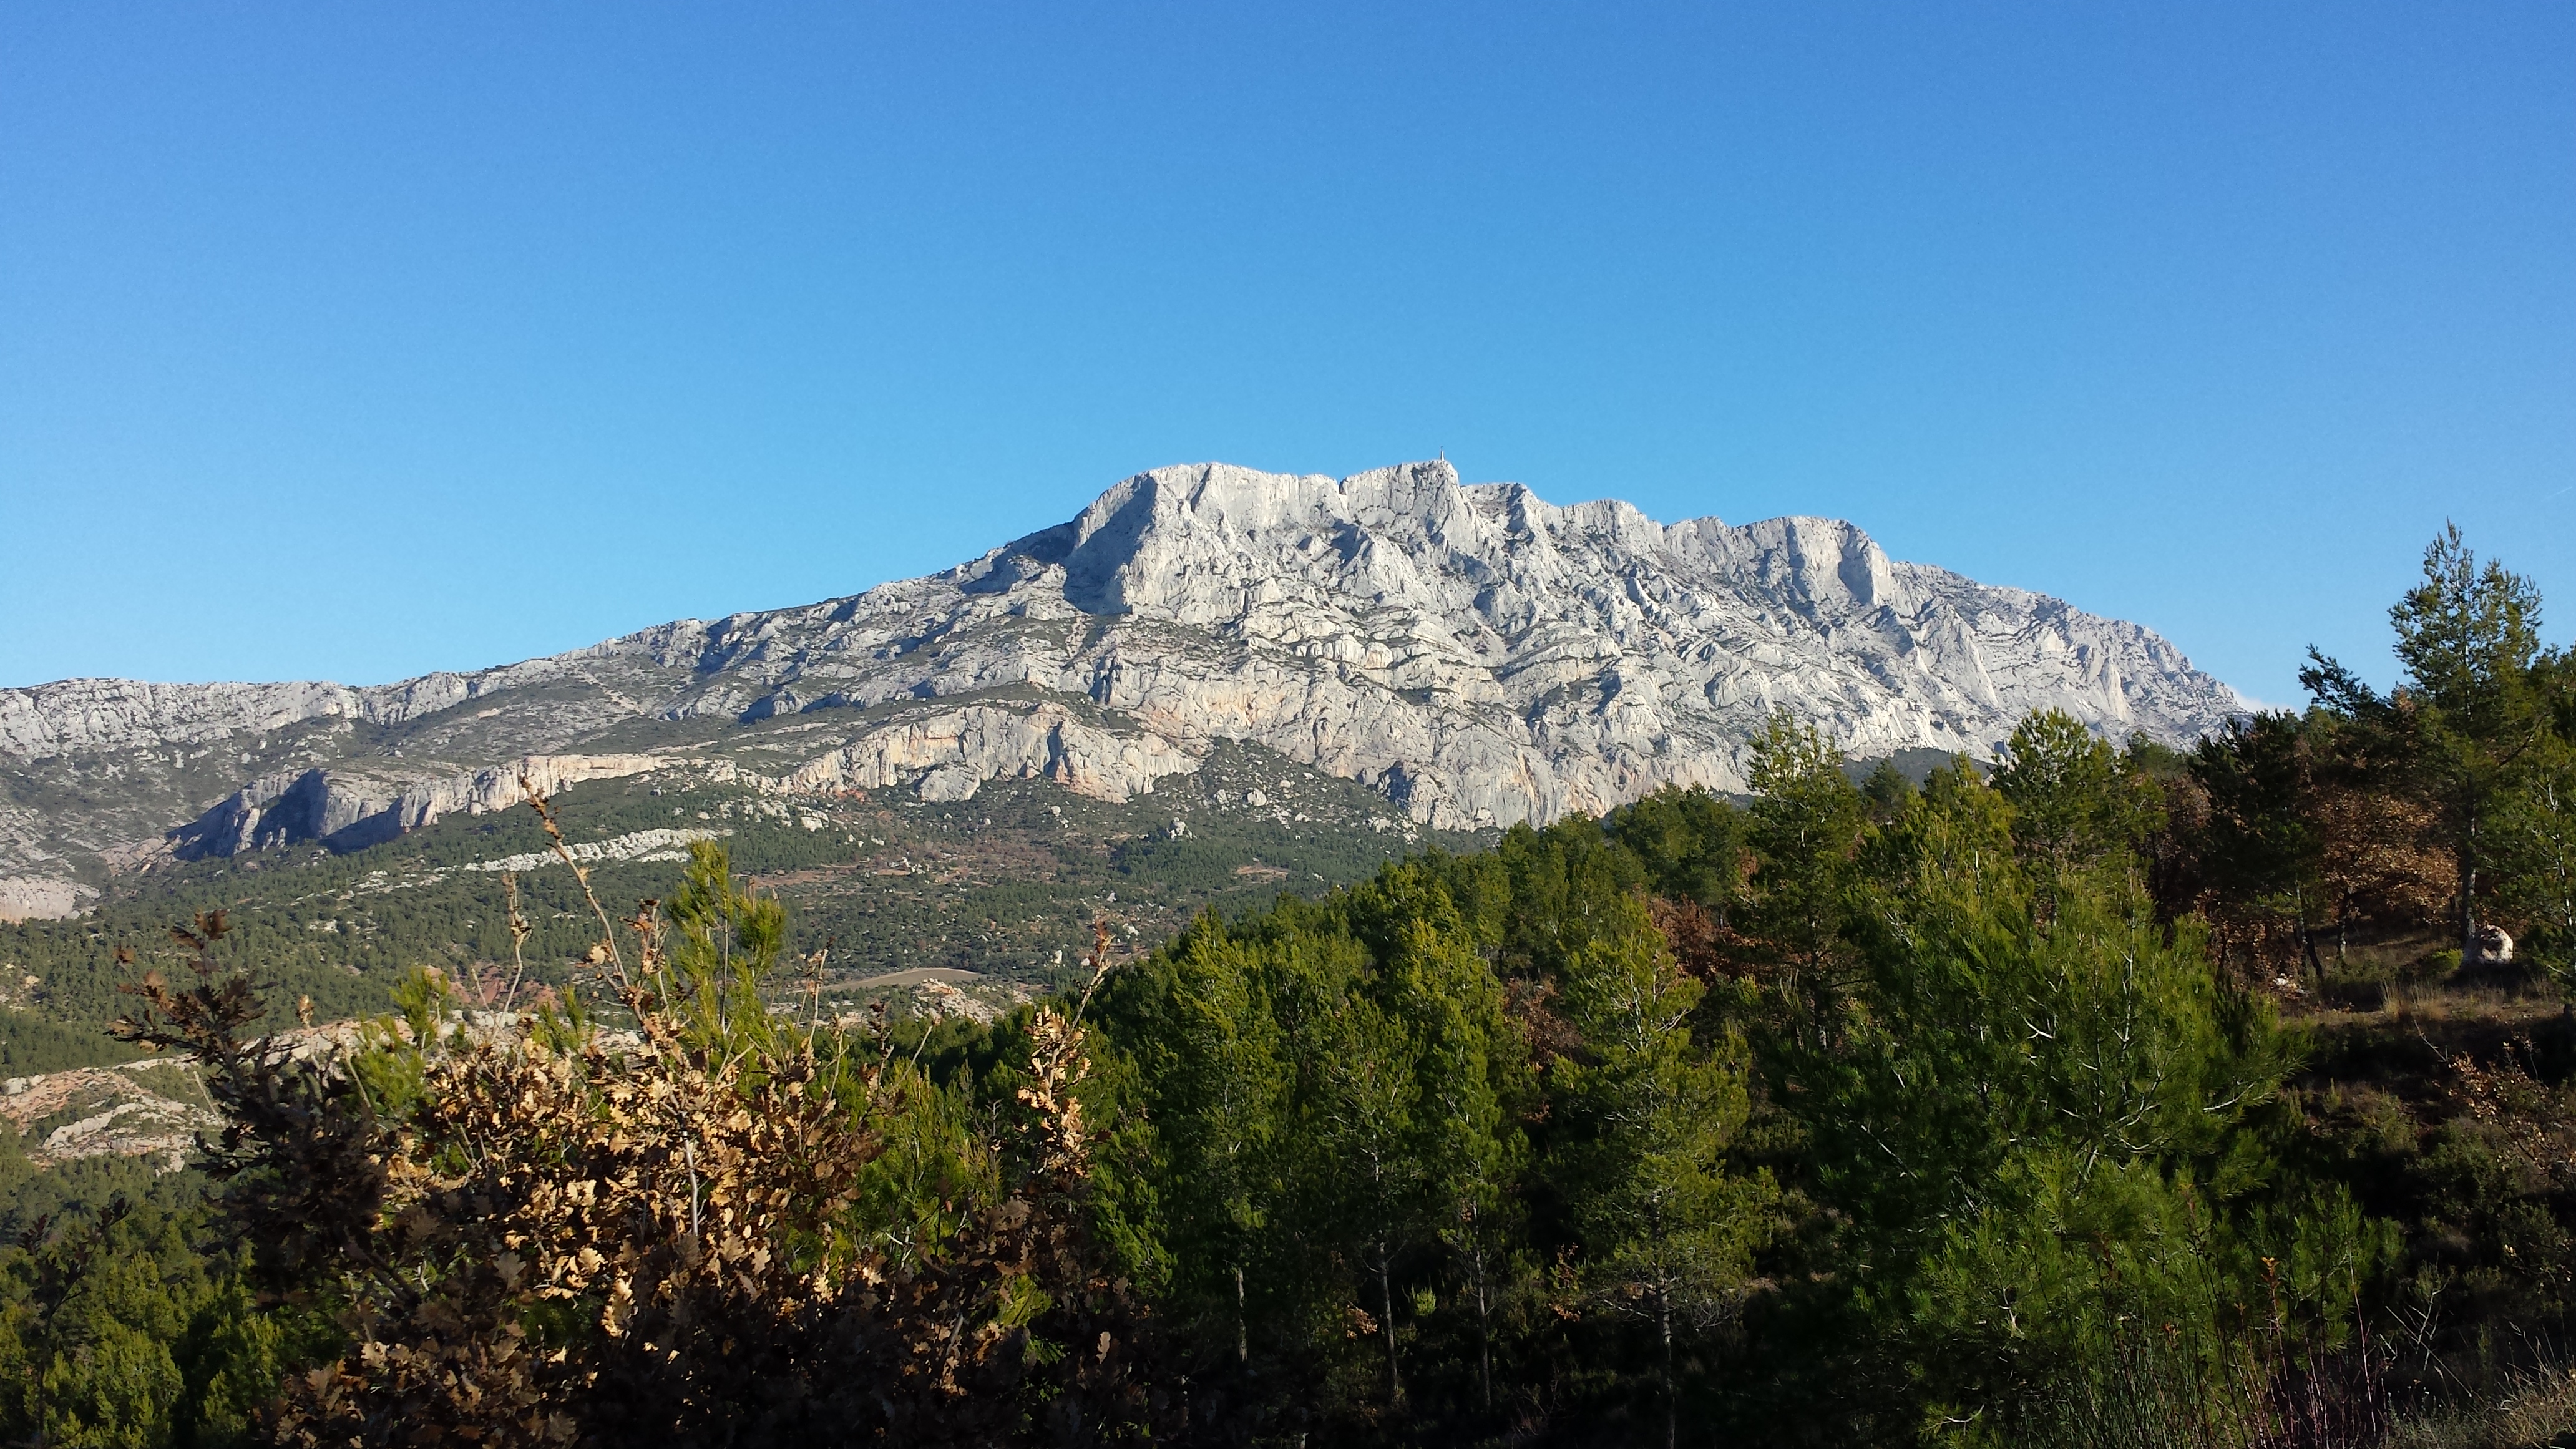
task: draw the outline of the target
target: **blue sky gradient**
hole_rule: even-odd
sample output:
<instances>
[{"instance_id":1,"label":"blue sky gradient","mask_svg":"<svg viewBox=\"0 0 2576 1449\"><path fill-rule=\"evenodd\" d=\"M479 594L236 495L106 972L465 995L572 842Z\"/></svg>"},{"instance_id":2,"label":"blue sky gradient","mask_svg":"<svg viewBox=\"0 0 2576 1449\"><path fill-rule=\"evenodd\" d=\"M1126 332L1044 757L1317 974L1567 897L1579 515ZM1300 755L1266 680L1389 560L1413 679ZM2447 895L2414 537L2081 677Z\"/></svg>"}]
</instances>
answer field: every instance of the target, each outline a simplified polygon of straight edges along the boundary
<instances>
[{"instance_id":1,"label":"blue sky gradient","mask_svg":"<svg viewBox=\"0 0 2576 1449\"><path fill-rule=\"evenodd\" d=\"M2289 703L2310 641L2387 677L2385 610L2445 518L2576 607L2576 5L998 6L10 6L0 27L0 685L78 675L379 680L551 653L675 617L801 603L938 568L1056 520L1139 468L1204 459L1335 474L1446 451L1471 481L1521 480L1555 502L1621 496L1660 519L1818 514L1855 519L1894 553L2148 623L2255 698Z\"/></svg>"}]
</instances>

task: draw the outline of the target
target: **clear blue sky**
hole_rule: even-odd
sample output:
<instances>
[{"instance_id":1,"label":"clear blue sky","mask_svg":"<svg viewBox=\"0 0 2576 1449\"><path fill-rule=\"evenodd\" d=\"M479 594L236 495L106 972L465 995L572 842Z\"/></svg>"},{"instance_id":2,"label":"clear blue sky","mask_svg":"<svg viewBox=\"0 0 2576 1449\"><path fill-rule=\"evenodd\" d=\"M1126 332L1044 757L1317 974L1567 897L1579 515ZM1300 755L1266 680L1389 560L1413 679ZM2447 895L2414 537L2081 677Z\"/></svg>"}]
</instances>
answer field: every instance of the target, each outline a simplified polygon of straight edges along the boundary
<instances>
[{"instance_id":1,"label":"clear blue sky","mask_svg":"<svg viewBox=\"0 0 2576 1449\"><path fill-rule=\"evenodd\" d=\"M0 685L78 675L379 680L569 649L668 618L805 602L943 566L1053 521L1141 467L1205 459L1336 474L1446 450L1470 480L1521 480L1554 501L1623 496L1660 519L1814 513L1856 519L1893 552L2149 623L2252 696L2286 703L2311 640L2386 677L2385 609L2446 517L2555 597L2554 640L2576 617L2576 4L1574 6L134 5L23 2L0 17Z\"/></svg>"}]
</instances>

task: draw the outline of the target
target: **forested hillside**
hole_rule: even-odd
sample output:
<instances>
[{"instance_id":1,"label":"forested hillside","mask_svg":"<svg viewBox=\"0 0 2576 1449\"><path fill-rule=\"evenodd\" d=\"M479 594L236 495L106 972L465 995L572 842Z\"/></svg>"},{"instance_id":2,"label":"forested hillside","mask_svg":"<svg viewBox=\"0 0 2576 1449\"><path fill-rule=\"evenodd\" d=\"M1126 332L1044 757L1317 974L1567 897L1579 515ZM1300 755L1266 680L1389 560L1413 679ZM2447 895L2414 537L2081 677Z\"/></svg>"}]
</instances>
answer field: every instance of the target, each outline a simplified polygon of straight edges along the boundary
<instances>
[{"instance_id":1,"label":"forested hillside","mask_svg":"<svg viewBox=\"0 0 2576 1449\"><path fill-rule=\"evenodd\" d=\"M574 787L554 802L607 898L626 901L667 894L694 839L717 839L758 890L790 903L795 953L823 951L825 1000L836 1008L864 1004L872 977L929 966L1039 989L1077 979L1093 921L1108 920L1122 942L1159 942L1204 907L1239 911L1287 886L1315 890L1357 879L1427 838L1458 849L1493 837L1427 833L1367 791L1245 747L1223 747L1181 787L1126 803L1099 802L1041 780L994 783L969 802L928 802L861 791L783 797L682 767ZM393 841L342 855L307 843L176 865L122 879L84 918L0 924L0 1060L8 1076L125 1058L101 1033L118 1009L116 948L161 939L168 924L213 908L228 911L236 950L259 962L263 992L279 1011L308 996L321 1022L385 1010L402 971L431 964L455 976L468 997L497 996L523 960L530 985L560 985L597 928L529 811L453 816ZM514 889L533 933L514 956L506 905Z\"/></svg>"},{"instance_id":2,"label":"forested hillside","mask_svg":"<svg viewBox=\"0 0 2576 1449\"><path fill-rule=\"evenodd\" d=\"M87 981L134 980L120 1039L191 1058L227 1133L206 1155L210 1193L69 1209L0 1255L7 1432L41 1443L757 1443L2541 1445L2576 1427L2564 1341L2575 1299L2576 660L2541 645L2536 591L2449 535L2393 614L2401 683L2383 694L2331 659L2312 660L2309 710L2246 718L2188 751L2101 739L2050 711L2028 716L1997 760L1854 775L1833 739L1782 715L1752 745L1749 801L1670 789L1612 813L1406 855L1330 892L1211 901L1159 945L1104 918L1040 1001L990 1021L837 1007L786 901L743 881L739 838L687 841L685 878L644 904L527 813L488 848L558 856L522 904L482 899L467 962L545 949L551 990L533 1014L484 1015L481 970L359 970L384 1012L334 1049L290 1054L260 1038L326 968L292 965L312 926L241 928L200 901L170 953L118 956L103 914ZM1231 856L1191 865L1196 822L1135 838L1138 856L1235 882Z\"/></svg>"}]
</instances>

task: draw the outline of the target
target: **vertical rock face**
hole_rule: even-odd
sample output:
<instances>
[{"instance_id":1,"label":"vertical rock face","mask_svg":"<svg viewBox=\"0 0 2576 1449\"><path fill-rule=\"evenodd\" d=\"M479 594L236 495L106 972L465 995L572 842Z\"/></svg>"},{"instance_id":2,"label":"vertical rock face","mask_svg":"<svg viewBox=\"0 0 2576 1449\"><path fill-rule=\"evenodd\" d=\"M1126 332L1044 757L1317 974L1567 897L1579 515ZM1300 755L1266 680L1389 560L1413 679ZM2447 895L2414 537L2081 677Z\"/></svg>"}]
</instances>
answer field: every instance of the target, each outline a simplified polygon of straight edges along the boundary
<instances>
[{"instance_id":1,"label":"vertical rock face","mask_svg":"<svg viewBox=\"0 0 2576 1449\"><path fill-rule=\"evenodd\" d=\"M2243 706L2152 631L1924 565L1895 562L1853 524L1816 518L1658 524L1615 500L1555 507L1516 483L1467 486L1438 461L1335 478L1268 474L1217 463L1158 469L1118 483L1073 519L942 573L799 609L675 622L563 656L358 690L330 684L176 686L89 680L0 692L0 768L20 786L0 812L0 881L60 880L160 849L219 853L287 839L369 844L450 810L488 808L475 781L524 756L563 760L566 780L693 762L758 774L785 789L907 789L954 800L993 778L1045 776L1097 797L1124 800L1190 768L1213 741L1242 740L1377 789L1429 824L1462 828L1602 810L1668 783L1742 789L1746 741L1775 708L1818 725L1858 756L1924 747L1988 755L2030 709L2058 707L2106 735L2189 741Z\"/></svg>"},{"instance_id":2,"label":"vertical rock face","mask_svg":"<svg viewBox=\"0 0 2576 1449\"><path fill-rule=\"evenodd\" d=\"M1852 524L1796 517L1731 528L1712 518L1661 527L1621 502L1552 507L1518 485L1461 486L1445 463L1385 469L1343 480L1269 475L1218 465L1160 470L1127 480L1066 526L1033 535L955 572L960 589L1010 599L1032 617L1054 605L1119 622L1114 644L1058 666L1027 660L1030 682L1084 693L1172 738L1240 737L1385 789L1439 825L1502 823L1605 808L1665 782L1742 788L1744 742L1775 707L1821 725L1857 754L1924 746L1986 755L2031 708L2060 707L2104 733L2188 740L2242 705L2153 633L2020 591L1984 587L1943 570L1894 562ZM961 640L933 682L996 665Z\"/></svg>"},{"instance_id":3,"label":"vertical rock face","mask_svg":"<svg viewBox=\"0 0 2576 1449\"><path fill-rule=\"evenodd\" d=\"M255 780L167 837L173 854L183 859L230 855L268 846L315 840L342 852L379 844L450 814L479 814L520 804L529 788L550 796L583 781L645 773L673 763L663 756L621 754L592 756L531 756L474 772L427 779L381 768L313 769Z\"/></svg>"}]
</instances>

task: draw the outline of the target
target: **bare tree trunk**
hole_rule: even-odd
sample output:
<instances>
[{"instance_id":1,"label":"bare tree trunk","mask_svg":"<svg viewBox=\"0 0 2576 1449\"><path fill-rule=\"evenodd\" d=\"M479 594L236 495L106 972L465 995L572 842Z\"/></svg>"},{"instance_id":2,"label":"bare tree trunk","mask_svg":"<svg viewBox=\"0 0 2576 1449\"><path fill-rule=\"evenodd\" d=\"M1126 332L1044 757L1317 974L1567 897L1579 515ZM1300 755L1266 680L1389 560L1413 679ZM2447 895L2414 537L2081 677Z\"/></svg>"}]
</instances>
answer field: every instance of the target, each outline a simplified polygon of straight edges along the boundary
<instances>
[{"instance_id":1,"label":"bare tree trunk","mask_svg":"<svg viewBox=\"0 0 2576 1449\"><path fill-rule=\"evenodd\" d=\"M1667 1429L1666 1449L1674 1449L1677 1442L1677 1403L1673 1367L1673 1346L1672 1315L1669 1289L1659 1289L1657 1297L1662 1354L1662 1385L1666 1406Z\"/></svg>"},{"instance_id":2,"label":"bare tree trunk","mask_svg":"<svg viewBox=\"0 0 2576 1449\"><path fill-rule=\"evenodd\" d=\"M1391 1284L1389 1248L1382 1240L1377 1246L1377 1269L1381 1284L1382 1303L1384 1308L1382 1331L1388 1362L1390 1407L1400 1407L1404 1395L1400 1379Z\"/></svg>"},{"instance_id":3,"label":"bare tree trunk","mask_svg":"<svg viewBox=\"0 0 2576 1449\"><path fill-rule=\"evenodd\" d=\"M1237 1290L1238 1324L1238 1363L1248 1363L1248 1331L1244 1274L1239 1262L1234 1268L1235 1285Z\"/></svg>"},{"instance_id":4,"label":"bare tree trunk","mask_svg":"<svg viewBox=\"0 0 2576 1449\"><path fill-rule=\"evenodd\" d=\"M2467 967L2478 962L2478 814L2470 812L2467 829L2460 837L2460 964Z\"/></svg>"},{"instance_id":5,"label":"bare tree trunk","mask_svg":"<svg viewBox=\"0 0 2576 1449\"><path fill-rule=\"evenodd\" d=\"M2459 856L2459 920L2462 967L2468 967L2475 963L2478 953L2478 927L2474 899L2476 870L2473 846L2464 840Z\"/></svg>"},{"instance_id":6,"label":"bare tree trunk","mask_svg":"<svg viewBox=\"0 0 2576 1449\"><path fill-rule=\"evenodd\" d=\"M2304 959L2312 977L2321 989L2324 981L2324 973L2315 944L2314 933L2307 917L2304 887L2295 887L2294 900L2298 918L2298 933Z\"/></svg>"},{"instance_id":7,"label":"bare tree trunk","mask_svg":"<svg viewBox=\"0 0 2576 1449\"><path fill-rule=\"evenodd\" d=\"M1482 1256L1478 1260L1476 1283L1480 1339L1480 1375L1483 1407L1489 1412L1492 1406L1490 1338L1490 1304Z\"/></svg>"}]
</instances>

